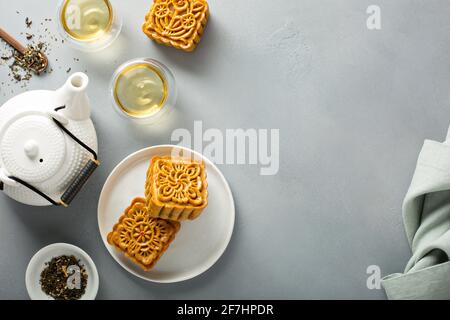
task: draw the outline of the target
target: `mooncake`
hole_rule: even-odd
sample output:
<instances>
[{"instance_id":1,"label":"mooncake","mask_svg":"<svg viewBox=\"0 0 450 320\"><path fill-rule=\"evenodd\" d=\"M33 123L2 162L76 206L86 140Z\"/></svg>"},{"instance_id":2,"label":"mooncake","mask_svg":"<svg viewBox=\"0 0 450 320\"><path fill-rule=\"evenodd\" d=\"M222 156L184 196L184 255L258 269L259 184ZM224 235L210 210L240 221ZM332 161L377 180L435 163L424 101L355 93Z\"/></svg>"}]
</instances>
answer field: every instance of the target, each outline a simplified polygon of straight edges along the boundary
<instances>
[{"instance_id":1,"label":"mooncake","mask_svg":"<svg viewBox=\"0 0 450 320\"><path fill-rule=\"evenodd\" d=\"M179 221L196 219L206 207L208 203L208 196L205 166L203 162L189 159L180 159L168 157L154 157L151 161L147 173L145 192L149 214L154 217Z\"/></svg>"},{"instance_id":2,"label":"mooncake","mask_svg":"<svg viewBox=\"0 0 450 320\"><path fill-rule=\"evenodd\" d=\"M181 226L177 221L168 221L161 219L151 217L148 212L144 198L135 198L131 204L125 211L113 228L112 232L108 234L107 239L108 243L123 253L135 263L147 271L153 267L167 249Z\"/></svg>"},{"instance_id":3,"label":"mooncake","mask_svg":"<svg viewBox=\"0 0 450 320\"><path fill-rule=\"evenodd\" d=\"M145 18L145 21L142 27L144 33L151 39L163 44L187 51L193 51L200 41L209 16L209 10L207 0L154 0L151 8Z\"/></svg>"}]
</instances>

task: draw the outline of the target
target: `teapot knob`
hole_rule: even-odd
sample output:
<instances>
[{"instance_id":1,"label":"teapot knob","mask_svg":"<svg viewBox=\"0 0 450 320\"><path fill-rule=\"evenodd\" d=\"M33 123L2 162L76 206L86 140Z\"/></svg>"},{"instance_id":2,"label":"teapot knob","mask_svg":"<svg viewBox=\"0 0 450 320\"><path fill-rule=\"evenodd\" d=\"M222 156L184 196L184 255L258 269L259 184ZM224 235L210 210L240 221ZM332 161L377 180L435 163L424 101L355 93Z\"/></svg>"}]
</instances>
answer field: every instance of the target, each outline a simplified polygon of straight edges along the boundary
<instances>
[{"instance_id":1,"label":"teapot knob","mask_svg":"<svg viewBox=\"0 0 450 320\"><path fill-rule=\"evenodd\" d=\"M24 146L24 151L28 158L33 159L37 157L39 153L39 148L38 143L34 140L30 140L26 142Z\"/></svg>"}]
</instances>

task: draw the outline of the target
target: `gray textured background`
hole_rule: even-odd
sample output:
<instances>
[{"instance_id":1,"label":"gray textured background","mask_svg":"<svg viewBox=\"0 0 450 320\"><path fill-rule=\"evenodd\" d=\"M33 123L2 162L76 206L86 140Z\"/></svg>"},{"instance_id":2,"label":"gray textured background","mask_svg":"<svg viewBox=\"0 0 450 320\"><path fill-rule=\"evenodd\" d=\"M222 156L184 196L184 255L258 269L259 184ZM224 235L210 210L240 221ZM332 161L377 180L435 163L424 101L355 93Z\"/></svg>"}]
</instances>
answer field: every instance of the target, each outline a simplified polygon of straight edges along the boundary
<instances>
[{"instance_id":1,"label":"gray textured background","mask_svg":"<svg viewBox=\"0 0 450 320\"><path fill-rule=\"evenodd\" d=\"M80 53L58 42L49 56L54 73L31 81L27 89L54 89L64 82L68 66L74 71L87 71L91 81L89 92L93 106L93 117L98 133L103 164L70 209L36 208L20 205L0 194L0 299L27 298L24 276L28 261L39 248L54 242L67 242L80 246L92 256L99 270L101 283L98 298L151 299L176 298L348 298L379 299L386 298L382 290L368 290L366 286L366 267L373 264L379 265L384 275L402 270L410 254L401 221L401 202L410 182L418 153L425 138L443 140L449 123L450 85L450 3L445 0L310 1L210 0L211 18L200 46L191 54L154 44L140 32L140 27L151 0L120 1L117 7L124 19L123 34L107 51L93 54ZM281 136L280 148L280 172L274 176L260 176L258 166L220 166L234 193L237 210L235 232L226 253L212 269L191 281L168 285L147 283L127 273L110 257L101 240L97 225L97 201L102 186L108 174L121 159L142 147L170 143L171 132L178 127L192 129L194 120L202 120L204 128L279 128ZM140 56L147 56L160 60L171 68L178 82L179 96L176 113L164 123L143 129L122 119L111 108L108 93L108 84L114 69L123 61ZM44 29L38 24L46 18L55 18L56 1L0 1L0 25L16 35L24 30L24 20L27 15L34 21L33 32ZM379 4L382 9L382 31L367 31L365 10L369 4ZM26 90L16 85L0 88L0 105L15 94ZM6 66L0 66L0 81L9 81ZM48 24L49 34L57 34L55 22Z\"/></svg>"}]
</instances>

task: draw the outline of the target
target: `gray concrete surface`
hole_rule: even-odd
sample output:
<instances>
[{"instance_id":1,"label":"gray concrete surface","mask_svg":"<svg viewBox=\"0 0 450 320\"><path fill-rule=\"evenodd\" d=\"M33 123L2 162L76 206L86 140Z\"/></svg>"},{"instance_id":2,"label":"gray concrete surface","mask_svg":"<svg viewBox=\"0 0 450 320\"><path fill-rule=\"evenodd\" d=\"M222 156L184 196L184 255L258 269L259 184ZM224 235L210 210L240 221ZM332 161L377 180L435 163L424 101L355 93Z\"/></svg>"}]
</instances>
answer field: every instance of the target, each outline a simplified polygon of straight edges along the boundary
<instances>
[{"instance_id":1,"label":"gray concrete surface","mask_svg":"<svg viewBox=\"0 0 450 320\"><path fill-rule=\"evenodd\" d=\"M123 31L118 41L105 51L93 54L82 53L56 42L50 55L53 73L32 80L27 88L14 85L0 87L0 105L15 94L31 89L53 89L60 86L67 76L66 70L87 71L91 82L89 90L103 164L70 209L27 207L0 195L0 299L27 299L24 276L29 259L41 247L54 242L67 242L80 246L92 256L100 272L99 299L232 298L385 299L383 290L369 290L366 285L368 265L379 265L383 275L402 270L410 254L401 221L401 202L409 185L419 150L425 138L443 140L450 120L450 5L449 1L387 0L306 1L210 0L211 18L200 46L191 54L154 44L141 33L140 27L151 0L119 1L117 8L124 19ZM261 176L256 165L220 165L233 191L237 208L235 232L226 253L212 269L195 279L178 284L164 285L145 282L125 272L110 256L102 243L97 226L97 201L105 179L117 163L130 153L147 146L170 143L171 133L177 128L193 129L194 120L202 120L204 128L233 129L237 128L280 129L280 170L276 176ZM138 127L119 117L111 107L108 92L110 78L115 68L124 61L141 56L156 58L171 68L178 82L179 95L177 110L168 120L156 126ZM12 33L26 32L24 20L27 15L34 21L32 31L45 30L39 23L48 18L55 20L56 1L0 0L0 25ZM366 8L371 4L380 5L382 12L382 30L370 31L366 28ZM47 38L58 33L53 21L44 23L48 28ZM9 81L7 68L1 65L0 81Z\"/></svg>"}]
</instances>

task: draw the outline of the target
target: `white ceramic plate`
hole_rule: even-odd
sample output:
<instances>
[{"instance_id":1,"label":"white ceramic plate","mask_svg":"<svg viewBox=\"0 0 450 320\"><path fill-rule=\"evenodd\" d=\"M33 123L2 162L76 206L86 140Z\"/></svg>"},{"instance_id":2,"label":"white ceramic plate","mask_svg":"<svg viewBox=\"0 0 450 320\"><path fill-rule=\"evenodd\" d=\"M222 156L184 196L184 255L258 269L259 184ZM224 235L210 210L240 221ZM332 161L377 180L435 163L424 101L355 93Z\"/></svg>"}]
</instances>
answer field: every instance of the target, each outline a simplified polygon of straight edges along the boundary
<instances>
[{"instance_id":1,"label":"white ceramic plate","mask_svg":"<svg viewBox=\"0 0 450 320\"><path fill-rule=\"evenodd\" d=\"M99 276L95 264L87 253L78 247L64 243L56 243L47 246L38 251L31 259L27 268L25 280L27 289L30 299L35 300L55 300L43 292L40 285L40 273L45 269L45 264L55 257L63 255L74 255L86 269L88 277L87 285L85 294L81 298L81 300L94 300L97 294L99 285Z\"/></svg>"},{"instance_id":2,"label":"white ceramic plate","mask_svg":"<svg viewBox=\"0 0 450 320\"><path fill-rule=\"evenodd\" d=\"M146 148L132 154L119 163L109 176L105 183L100 196L98 208L98 219L100 234L107 249L115 260L127 271L145 280L163 283L177 282L187 280L199 275L207 270L218 260L225 250L230 240L233 230L235 218L235 209L232 193L226 180L217 167L209 160L192 150L176 146L165 145ZM184 156L192 156L199 157L204 160L207 174L208 188L208 205L199 218L192 221L184 221L175 239L153 269L147 272L143 270L107 243L107 236L123 212L135 197L143 197L147 169L151 158L155 156L170 156L174 149Z\"/></svg>"}]
</instances>

